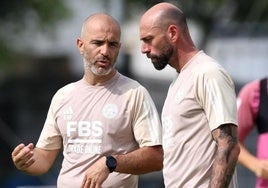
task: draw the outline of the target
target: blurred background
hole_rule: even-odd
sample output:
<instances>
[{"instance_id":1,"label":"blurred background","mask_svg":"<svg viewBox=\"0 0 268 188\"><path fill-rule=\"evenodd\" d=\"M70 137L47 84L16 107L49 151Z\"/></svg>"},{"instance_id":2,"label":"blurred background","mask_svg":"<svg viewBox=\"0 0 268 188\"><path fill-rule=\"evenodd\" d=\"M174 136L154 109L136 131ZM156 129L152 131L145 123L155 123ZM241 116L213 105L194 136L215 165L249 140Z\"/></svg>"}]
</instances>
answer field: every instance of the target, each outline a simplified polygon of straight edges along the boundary
<instances>
[{"instance_id":1,"label":"blurred background","mask_svg":"<svg viewBox=\"0 0 268 188\"><path fill-rule=\"evenodd\" d=\"M160 72L156 71L146 57L140 53L139 26L139 18L147 8L161 1L153 0L142 1L136 0L50 0L43 1L31 0L1 0L0 5L0 188L27 187L55 187L57 177L61 164L61 156L59 156L53 168L45 175L38 177L28 176L16 170L11 160L11 152L16 145L22 142L27 143L31 142L36 143L43 125L52 96L59 88L70 82L80 79L83 73L83 63L76 47L76 40L79 35L83 21L88 15L98 12L105 12L113 16L122 24L122 48L118 59L117 66L121 73L138 80L142 84L149 90L160 114L161 110L169 84L176 74L170 67ZM268 75L268 67L267 63L268 55L268 0L178 0L170 2L182 8L187 16L191 34L196 45L221 63L231 75L236 85L236 93L247 82ZM140 177L140 188L164 188L161 172L148 174ZM246 169L238 165L237 170L240 188L254 187L255 176ZM251 134L247 141L250 151L255 152L256 132Z\"/></svg>"}]
</instances>

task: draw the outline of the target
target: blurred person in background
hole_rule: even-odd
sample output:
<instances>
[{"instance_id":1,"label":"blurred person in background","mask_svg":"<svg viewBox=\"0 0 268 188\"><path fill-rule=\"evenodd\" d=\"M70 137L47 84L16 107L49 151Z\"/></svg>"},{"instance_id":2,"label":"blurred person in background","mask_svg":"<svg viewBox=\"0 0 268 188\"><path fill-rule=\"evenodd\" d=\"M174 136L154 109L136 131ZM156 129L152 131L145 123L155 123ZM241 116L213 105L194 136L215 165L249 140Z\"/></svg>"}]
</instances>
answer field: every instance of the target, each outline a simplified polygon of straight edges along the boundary
<instances>
[{"instance_id":1,"label":"blurred person in background","mask_svg":"<svg viewBox=\"0 0 268 188\"><path fill-rule=\"evenodd\" d=\"M237 138L237 117L236 96L232 79L220 65L213 59L197 48L194 44L189 33L185 16L182 11L172 4L166 3L159 3L144 13L140 21L140 38L142 42L141 51L149 57L157 70L163 70L168 64L178 72L178 76L172 83L169 88L162 112L164 163L163 172L165 185L167 188L182 187L205 187L216 188L237 187L237 182L235 169L239 153L239 146Z\"/></svg>"},{"instance_id":2,"label":"blurred person in background","mask_svg":"<svg viewBox=\"0 0 268 188\"><path fill-rule=\"evenodd\" d=\"M63 151L63 158L62 167L58 176L57 187L61 188L72 187L91 187L137 188L138 182L138 175L162 169L163 153L161 142L161 126L156 108L147 90L137 82L120 74L115 68L115 64L121 45L120 41L121 31L119 24L114 18L106 14L99 13L89 16L85 21L82 28L81 35L77 40L77 46L84 62L84 75L81 80L67 85L57 91L52 100L43 129L35 147L33 143L26 144L20 144L12 151L12 158L15 165L19 170L31 175L40 175L46 173L53 164L58 154Z\"/></svg>"},{"instance_id":3,"label":"blurred person in background","mask_svg":"<svg viewBox=\"0 0 268 188\"><path fill-rule=\"evenodd\" d=\"M240 164L247 168L255 174L257 178L256 184L256 188L268 188L268 80L267 82L268 77L259 80L255 80L244 85L238 94L237 102L238 108L238 136L241 150L238 161ZM244 143L250 132L254 130L255 127L258 131L257 150L256 156L249 152Z\"/></svg>"}]
</instances>

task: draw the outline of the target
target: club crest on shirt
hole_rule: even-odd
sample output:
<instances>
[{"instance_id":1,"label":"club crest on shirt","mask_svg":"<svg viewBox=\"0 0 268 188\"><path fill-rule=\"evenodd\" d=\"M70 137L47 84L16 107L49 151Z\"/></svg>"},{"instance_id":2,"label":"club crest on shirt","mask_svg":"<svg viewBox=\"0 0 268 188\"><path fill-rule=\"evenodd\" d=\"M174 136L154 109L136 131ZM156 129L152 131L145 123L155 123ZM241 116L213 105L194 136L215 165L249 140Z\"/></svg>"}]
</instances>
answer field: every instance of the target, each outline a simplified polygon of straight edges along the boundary
<instances>
[{"instance_id":1,"label":"club crest on shirt","mask_svg":"<svg viewBox=\"0 0 268 188\"><path fill-rule=\"evenodd\" d=\"M115 118L116 117L118 113L118 109L117 105L109 103L110 104L106 104L103 108L102 112L104 117L108 118L109 119Z\"/></svg>"}]
</instances>

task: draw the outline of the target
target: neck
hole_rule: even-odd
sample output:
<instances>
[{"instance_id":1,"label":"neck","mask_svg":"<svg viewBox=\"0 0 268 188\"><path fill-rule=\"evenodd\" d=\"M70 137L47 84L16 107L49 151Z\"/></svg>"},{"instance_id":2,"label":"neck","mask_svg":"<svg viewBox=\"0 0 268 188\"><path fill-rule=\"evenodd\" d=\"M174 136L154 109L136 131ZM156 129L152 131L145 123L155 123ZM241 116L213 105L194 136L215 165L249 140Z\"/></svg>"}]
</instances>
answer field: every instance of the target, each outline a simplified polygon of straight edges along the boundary
<instances>
[{"instance_id":1,"label":"neck","mask_svg":"<svg viewBox=\"0 0 268 188\"><path fill-rule=\"evenodd\" d=\"M116 70L112 70L109 74L105 75L96 75L92 73L86 72L85 73L83 77L83 78L88 84L93 85L101 85L105 82L109 80L115 75L117 71Z\"/></svg>"},{"instance_id":2,"label":"neck","mask_svg":"<svg viewBox=\"0 0 268 188\"><path fill-rule=\"evenodd\" d=\"M174 68L178 71L176 72L180 72L182 69L190 60L194 56L199 52L199 49L198 49L193 46L193 47L187 50L183 50L179 49L177 57L178 57L177 62L176 68L175 66Z\"/></svg>"}]
</instances>

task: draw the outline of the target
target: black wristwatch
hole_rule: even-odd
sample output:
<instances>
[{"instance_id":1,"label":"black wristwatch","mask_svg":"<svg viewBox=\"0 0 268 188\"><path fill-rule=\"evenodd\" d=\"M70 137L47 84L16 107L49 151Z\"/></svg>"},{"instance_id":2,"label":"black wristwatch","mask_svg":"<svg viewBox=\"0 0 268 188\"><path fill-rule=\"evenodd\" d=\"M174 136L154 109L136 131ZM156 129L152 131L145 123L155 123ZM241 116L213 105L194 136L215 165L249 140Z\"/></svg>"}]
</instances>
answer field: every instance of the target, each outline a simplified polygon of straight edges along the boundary
<instances>
[{"instance_id":1,"label":"black wristwatch","mask_svg":"<svg viewBox=\"0 0 268 188\"><path fill-rule=\"evenodd\" d=\"M111 156L106 156L106 165L110 172L111 173L116 169L117 163L116 159L112 156L110 155Z\"/></svg>"}]
</instances>

